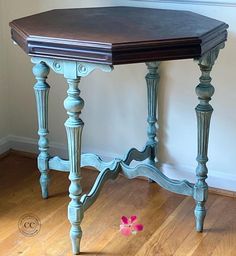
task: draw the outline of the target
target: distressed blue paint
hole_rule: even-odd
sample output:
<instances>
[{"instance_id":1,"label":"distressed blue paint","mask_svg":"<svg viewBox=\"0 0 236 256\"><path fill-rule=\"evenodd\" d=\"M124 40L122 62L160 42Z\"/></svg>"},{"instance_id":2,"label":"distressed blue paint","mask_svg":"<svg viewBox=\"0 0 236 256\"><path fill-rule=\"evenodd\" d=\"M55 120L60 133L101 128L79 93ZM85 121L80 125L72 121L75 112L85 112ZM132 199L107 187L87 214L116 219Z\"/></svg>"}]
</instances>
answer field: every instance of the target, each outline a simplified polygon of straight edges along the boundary
<instances>
[{"instance_id":1,"label":"distressed blue paint","mask_svg":"<svg viewBox=\"0 0 236 256\"><path fill-rule=\"evenodd\" d=\"M48 172L49 168L48 163L50 156L48 152L49 146L49 142L47 138L48 132L49 134L48 127L48 97L50 86L46 82L46 80L50 70L49 69L45 62L38 62L33 68L33 73L37 81L34 87L37 106L38 120L38 128L39 142L38 142L40 153L38 157L38 168L41 173L40 182L41 186L42 196L44 199L48 198L48 192L49 176Z\"/></svg>"},{"instance_id":2,"label":"distressed blue paint","mask_svg":"<svg viewBox=\"0 0 236 256\"><path fill-rule=\"evenodd\" d=\"M74 254L79 254L80 250L80 243L82 235L82 231L80 225L84 215L84 211L87 207L81 201L82 188L80 183L81 177L81 140L83 125L83 121L79 118L84 105L84 101L80 96L80 91L78 87L81 77L85 77L97 68L101 69L102 71L109 72L114 68L111 66L99 64L85 63L73 61L33 57L32 62L36 64L34 71L35 76L38 81L37 86L40 91L40 97L44 100L38 100L37 103L39 116L43 115L43 120L46 119L46 122L40 120L40 146L41 154L39 155L40 159L44 156L44 161L45 165L42 169L42 177L44 188L46 188L45 175L46 171L49 167L58 170L63 171L63 168L70 171L69 178L71 182L69 189L69 194L71 201L68 206L68 218L71 224L70 236L72 243L72 249ZM49 67L57 73L63 74L66 79L69 86L68 96L63 103L69 117L65 123L68 141L69 161L63 160L58 157L54 157L50 159L47 151L48 147L48 142L45 138L48 132L47 127L47 100L47 89L50 87L45 83L49 71ZM110 177L110 173L107 174L103 173L109 169L105 169L101 174L102 177L97 179L92 191L95 190L100 191L100 188L104 182L106 177ZM93 196L89 195L85 201L90 202L95 201L96 197L99 193L92 193ZM41 86L45 90L44 95L42 92ZM43 192L45 195L46 190Z\"/></svg>"},{"instance_id":3,"label":"distressed blue paint","mask_svg":"<svg viewBox=\"0 0 236 256\"><path fill-rule=\"evenodd\" d=\"M83 99L80 96L80 91L78 88L78 86L80 79L75 79L67 77L67 81L69 86L68 92L67 90L68 96L64 102L64 106L66 110L69 117L65 123L68 141L68 146L70 167L70 171L69 178L71 182L69 189L69 196L71 200L68 207L68 217L71 224L70 237L71 237L73 253L78 254L80 250L80 240L82 236L82 231L80 225L83 218L83 208L80 202L80 198L82 193L82 189L80 184L81 176L80 162L81 150L81 138L83 126L83 122L80 118L80 114L82 109L83 109L84 103Z\"/></svg>"},{"instance_id":4,"label":"distressed blue paint","mask_svg":"<svg viewBox=\"0 0 236 256\"><path fill-rule=\"evenodd\" d=\"M34 63L38 63L42 61L43 61L55 72L59 74L62 74L66 78L70 77L72 79L76 79L79 77L85 77L95 70L95 69L99 69L105 72L110 72L113 70L113 66L101 64L88 63L65 60L62 60L46 58L32 57L31 61Z\"/></svg>"},{"instance_id":5,"label":"distressed blue paint","mask_svg":"<svg viewBox=\"0 0 236 256\"><path fill-rule=\"evenodd\" d=\"M210 72L219 52L223 45L221 45L206 54L198 60L202 75L200 79L200 84L195 88L200 101L196 109L198 124L198 166L196 171L197 177L197 181L195 185L185 180L180 181L171 179L166 176L156 167L157 157L157 142L156 138L157 134L157 92L160 78L159 71L159 62L146 63L149 71L146 77L148 96L148 128L147 135L148 139L145 147L142 151L132 148L123 159L115 159L109 162L105 162L98 156L94 154L81 154L81 140L83 125L83 121L79 118L84 105L83 99L80 96L80 91L78 87L81 77L85 77L97 68L107 72L114 70L112 66L64 60L57 60L45 58L32 57L32 62L36 64L34 71L37 81L35 88L39 120L39 134L40 138L39 143L40 152L39 159L39 168L41 172L41 181L43 197L47 197L48 171L49 168L61 171L69 172L69 178L71 182L69 189L71 201L68 207L68 218L71 223L71 228L70 235L74 254L79 254L82 231L80 226L85 212L96 200L105 182L109 179L116 179L119 173L123 173L127 178L131 179L141 176L149 178L164 188L175 193L191 196L195 199L196 203L195 214L197 231L202 231L204 218L206 213L205 206L208 188L205 181L207 177L207 170L206 163L208 159L207 155L209 128L212 109L209 102L214 92L214 88L211 84ZM49 66L57 73L63 74L69 84L68 95L64 103L65 108L69 117L65 123L68 140L69 160L64 160L57 156L50 158L48 151L48 141L46 137L48 133L47 122L47 105L49 86L45 81L49 72ZM87 194L82 195L82 188L80 183L81 177L81 167L90 166L99 170L99 174L90 192ZM129 165L134 161L138 162L137 166ZM147 159L149 163L138 163Z\"/></svg>"},{"instance_id":6,"label":"distressed blue paint","mask_svg":"<svg viewBox=\"0 0 236 256\"><path fill-rule=\"evenodd\" d=\"M147 123L148 121L147 135L148 139L147 141L147 145L150 145L152 148L151 156L149 158L149 163L155 166L155 165L158 160L157 159L157 138L156 140L157 134L157 111L158 99L157 99L160 76L159 72L160 62L148 62L146 64L149 71L147 75L146 76L147 89L148 109L148 116Z\"/></svg>"},{"instance_id":7,"label":"distressed blue paint","mask_svg":"<svg viewBox=\"0 0 236 256\"><path fill-rule=\"evenodd\" d=\"M196 93L199 99L199 103L196 108L197 119L198 129L198 154L197 159L198 165L196 169L197 181L194 187L194 198L196 202L195 212L196 229L199 233L203 231L203 227L204 221L206 214L205 203L207 199L208 193L208 186L205 180L206 180L208 171L206 164L208 160L208 146L210 123L211 117L213 109L209 102L214 93L214 88L211 84L211 80L210 73L215 62L218 56L219 52L224 46L224 43L214 49L208 52L204 55L198 60L200 69L202 74L200 78L200 84L196 88Z\"/></svg>"},{"instance_id":8,"label":"distressed blue paint","mask_svg":"<svg viewBox=\"0 0 236 256\"><path fill-rule=\"evenodd\" d=\"M129 164L133 161L143 161L149 158L152 153L152 145L146 145L142 152L134 148L130 149L126 156L124 158L123 163L127 165L131 165Z\"/></svg>"},{"instance_id":9,"label":"distressed blue paint","mask_svg":"<svg viewBox=\"0 0 236 256\"><path fill-rule=\"evenodd\" d=\"M157 184L166 189L169 191L179 194L192 196L193 194L193 185L189 182L185 180L180 181L171 179L166 176L157 168L152 165L148 164L138 164L137 166L133 167L128 166L123 163L121 163L122 172L128 179L132 179L138 177L146 177L157 183Z\"/></svg>"},{"instance_id":10,"label":"distressed blue paint","mask_svg":"<svg viewBox=\"0 0 236 256\"><path fill-rule=\"evenodd\" d=\"M70 170L70 162L67 160L61 159L60 157L56 156L54 157L52 157L49 161L49 169L65 172L69 172Z\"/></svg>"},{"instance_id":11,"label":"distressed blue paint","mask_svg":"<svg viewBox=\"0 0 236 256\"><path fill-rule=\"evenodd\" d=\"M158 89L160 80L160 76L159 72L160 62L147 62L146 65L149 71L145 78L146 78L147 88L148 113L148 117L147 122L148 122L147 135L148 139L146 144L151 146L151 152L150 156L148 160L148 163L154 166L155 166L158 161L157 156L157 146L158 142L156 138L158 129L157 122L157 116L158 100L157 95L158 97ZM148 182L153 182L150 178Z\"/></svg>"},{"instance_id":12,"label":"distressed blue paint","mask_svg":"<svg viewBox=\"0 0 236 256\"><path fill-rule=\"evenodd\" d=\"M81 167L92 167L96 169L100 172L104 172L106 169L110 169L111 170L115 169L117 165L120 161L119 159L114 159L114 160L109 162L105 162L98 156L94 154L88 153L84 154L82 154L81 159Z\"/></svg>"},{"instance_id":13,"label":"distressed blue paint","mask_svg":"<svg viewBox=\"0 0 236 256\"><path fill-rule=\"evenodd\" d=\"M116 179L121 170L119 163L118 161L115 166L112 167L114 168L107 168L101 171L97 177L93 186L89 194L86 194L81 197L81 201L79 201L83 204L84 210L87 210L96 200L105 182L110 179Z\"/></svg>"}]
</instances>

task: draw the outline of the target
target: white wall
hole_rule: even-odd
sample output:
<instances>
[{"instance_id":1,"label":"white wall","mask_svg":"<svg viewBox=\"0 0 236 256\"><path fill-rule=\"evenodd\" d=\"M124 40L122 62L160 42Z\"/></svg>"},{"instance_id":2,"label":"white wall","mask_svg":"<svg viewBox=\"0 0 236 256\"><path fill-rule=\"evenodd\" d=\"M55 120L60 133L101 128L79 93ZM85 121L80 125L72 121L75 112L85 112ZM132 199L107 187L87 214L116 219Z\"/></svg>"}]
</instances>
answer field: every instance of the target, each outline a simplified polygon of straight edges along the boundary
<instances>
[{"instance_id":1,"label":"white wall","mask_svg":"<svg viewBox=\"0 0 236 256\"><path fill-rule=\"evenodd\" d=\"M4 27L1 21L0 22L0 121L0 138L4 138L7 135L8 131L8 117L9 111L8 98L9 86L6 82L6 62L5 64L6 55L4 49L5 49L4 36ZM2 17L3 10L2 6L2 2L0 2L0 17ZM0 141L0 147L2 143ZM3 142L4 144L4 139Z\"/></svg>"},{"instance_id":2,"label":"white wall","mask_svg":"<svg viewBox=\"0 0 236 256\"><path fill-rule=\"evenodd\" d=\"M192 11L227 22L230 26L229 31L229 39L224 50L221 53L212 73L213 80L216 90L212 103L215 110L212 120L209 153L209 184L213 186L226 188L236 190L236 169L234 165L236 138L235 134L236 128L236 117L235 113L236 103L236 86L234 76L236 64L236 14L236 0L234 6L219 5L197 4L163 4L151 2L146 3L147 6L176 9L183 9ZM193 171L193 162L195 158L195 153L196 145L191 138L196 137L195 121L195 117L191 109L196 103L196 97L194 93L194 86L199 75L197 66L191 60L167 63L165 67L165 73L162 85L162 94L163 102L160 114L164 116L162 122L165 130L161 138L166 145L161 144L162 147L161 162L170 164L166 166L169 174L174 177L186 176L186 172ZM130 1L138 6L143 6L143 2L137 1ZM178 172L174 172L172 168L177 166ZM192 176L190 173L190 180Z\"/></svg>"},{"instance_id":3,"label":"white wall","mask_svg":"<svg viewBox=\"0 0 236 256\"><path fill-rule=\"evenodd\" d=\"M216 91L212 104L215 110L212 121L209 154L209 185L236 191L236 177L234 163L236 152L236 117L235 113L236 105L236 88L234 80L236 57L236 51L235 47L236 39L236 6L232 7L209 5L173 4L144 1L88 1L82 3L77 1L37 1L23 0L19 1L3 0L4 12L2 17L4 29L4 51L7 56L1 66L6 74L6 85L0 89L7 87L9 95L8 104L9 112L4 108L4 114L9 117L8 129L9 139L14 147L20 149L35 150L36 137L36 115L32 85L34 81L31 70L30 58L18 47L13 45L9 37L8 22L13 19L46 10L56 8L114 5L130 5L190 10L225 21L230 25L229 38L226 47L221 53L212 75ZM146 89L144 77L147 70L143 64L117 66L111 74L96 71L81 82L81 94L86 103L82 116L85 123L83 142L83 151L92 151L108 157L122 155L132 146L142 148L146 139ZM173 177L194 179L196 151L196 124L194 108L198 102L194 91L194 87L198 84L199 72L197 64L190 60L163 63L160 93L160 161L168 174ZM60 77L51 73L49 81L52 87L50 101L50 137L54 149L64 148L66 140L63 124L67 116L63 108L63 101L66 96L66 82Z\"/></svg>"}]
</instances>

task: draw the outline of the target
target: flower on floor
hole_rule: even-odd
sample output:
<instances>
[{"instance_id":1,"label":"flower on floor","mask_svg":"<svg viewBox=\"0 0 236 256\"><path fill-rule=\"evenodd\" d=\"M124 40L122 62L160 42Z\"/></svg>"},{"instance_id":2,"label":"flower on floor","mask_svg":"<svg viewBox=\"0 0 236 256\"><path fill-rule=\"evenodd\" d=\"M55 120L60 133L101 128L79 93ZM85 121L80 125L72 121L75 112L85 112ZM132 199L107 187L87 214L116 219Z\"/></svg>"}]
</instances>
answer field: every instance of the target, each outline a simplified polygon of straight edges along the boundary
<instances>
[{"instance_id":1,"label":"flower on floor","mask_svg":"<svg viewBox=\"0 0 236 256\"><path fill-rule=\"evenodd\" d=\"M143 230L143 225L141 224L137 224L137 216L132 216L129 218L125 216L122 216L121 218L120 231L124 236L128 236L132 234L134 235L138 232Z\"/></svg>"}]
</instances>

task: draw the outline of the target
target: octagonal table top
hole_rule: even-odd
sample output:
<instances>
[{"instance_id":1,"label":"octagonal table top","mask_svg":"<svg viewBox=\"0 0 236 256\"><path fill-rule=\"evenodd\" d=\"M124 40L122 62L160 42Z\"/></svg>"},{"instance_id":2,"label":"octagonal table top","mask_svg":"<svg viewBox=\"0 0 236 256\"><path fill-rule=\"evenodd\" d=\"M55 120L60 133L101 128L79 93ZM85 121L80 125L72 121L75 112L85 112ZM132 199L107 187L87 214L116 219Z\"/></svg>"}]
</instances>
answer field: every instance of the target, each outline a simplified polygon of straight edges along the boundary
<instances>
[{"instance_id":1,"label":"octagonal table top","mask_svg":"<svg viewBox=\"0 0 236 256\"><path fill-rule=\"evenodd\" d=\"M183 11L130 7L101 7L97 8L63 9L58 9L22 18L15 20L10 23L12 38L26 53L32 56L55 58L107 64L111 65L144 62L159 60L170 60L190 58L198 58L227 39L227 30L228 26L226 23L188 11Z\"/></svg>"}]
</instances>

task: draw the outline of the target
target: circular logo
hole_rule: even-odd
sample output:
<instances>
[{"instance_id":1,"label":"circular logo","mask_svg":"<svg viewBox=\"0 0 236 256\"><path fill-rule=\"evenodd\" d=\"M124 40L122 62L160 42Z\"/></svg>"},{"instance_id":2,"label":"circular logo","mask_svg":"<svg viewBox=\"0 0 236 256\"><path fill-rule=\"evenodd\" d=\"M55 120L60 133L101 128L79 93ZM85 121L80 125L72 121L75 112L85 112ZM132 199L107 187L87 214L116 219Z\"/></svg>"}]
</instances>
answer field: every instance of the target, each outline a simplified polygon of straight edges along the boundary
<instances>
[{"instance_id":1,"label":"circular logo","mask_svg":"<svg viewBox=\"0 0 236 256\"><path fill-rule=\"evenodd\" d=\"M36 215L32 214L26 214L22 216L21 216L19 220L18 225L19 230L23 235L28 236L34 236L39 233L41 226L40 220Z\"/></svg>"}]
</instances>

